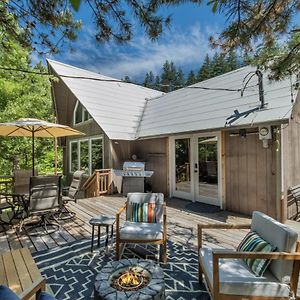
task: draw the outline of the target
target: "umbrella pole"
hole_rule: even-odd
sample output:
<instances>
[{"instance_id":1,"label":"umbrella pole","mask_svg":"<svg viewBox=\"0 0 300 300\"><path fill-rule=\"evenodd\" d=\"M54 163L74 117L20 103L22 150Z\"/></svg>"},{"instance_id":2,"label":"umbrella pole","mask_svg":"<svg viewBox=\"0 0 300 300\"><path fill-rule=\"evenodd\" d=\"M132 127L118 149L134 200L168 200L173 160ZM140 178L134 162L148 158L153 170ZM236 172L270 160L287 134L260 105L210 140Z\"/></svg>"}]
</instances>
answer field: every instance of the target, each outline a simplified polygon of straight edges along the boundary
<instances>
[{"instance_id":1,"label":"umbrella pole","mask_svg":"<svg viewBox=\"0 0 300 300\"><path fill-rule=\"evenodd\" d=\"M58 157L57 142L57 138L54 138L54 151L55 155L54 170L54 174L57 175L58 161Z\"/></svg>"},{"instance_id":2,"label":"umbrella pole","mask_svg":"<svg viewBox=\"0 0 300 300\"><path fill-rule=\"evenodd\" d=\"M34 135L34 131L32 131L32 176L35 176L35 157L34 159L35 154L35 150Z\"/></svg>"}]
</instances>

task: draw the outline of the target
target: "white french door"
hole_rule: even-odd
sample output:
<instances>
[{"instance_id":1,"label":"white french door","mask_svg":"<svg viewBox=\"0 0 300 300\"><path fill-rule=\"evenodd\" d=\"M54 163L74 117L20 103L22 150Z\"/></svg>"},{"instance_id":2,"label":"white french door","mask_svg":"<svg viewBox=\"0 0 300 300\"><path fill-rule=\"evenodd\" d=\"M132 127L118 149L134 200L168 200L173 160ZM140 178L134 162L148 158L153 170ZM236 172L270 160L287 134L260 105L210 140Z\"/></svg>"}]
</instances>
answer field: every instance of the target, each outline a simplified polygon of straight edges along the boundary
<instances>
[{"instance_id":1,"label":"white french door","mask_svg":"<svg viewBox=\"0 0 300 300\"><path fill-rule=\"evenodd\" d=\"M220 133L211 133L207 134L199 134L179 136L170 138L170 189L171 196L187 199L220 206L221 204L221 183L220 144Z\"/></svg>"}]
</instances>

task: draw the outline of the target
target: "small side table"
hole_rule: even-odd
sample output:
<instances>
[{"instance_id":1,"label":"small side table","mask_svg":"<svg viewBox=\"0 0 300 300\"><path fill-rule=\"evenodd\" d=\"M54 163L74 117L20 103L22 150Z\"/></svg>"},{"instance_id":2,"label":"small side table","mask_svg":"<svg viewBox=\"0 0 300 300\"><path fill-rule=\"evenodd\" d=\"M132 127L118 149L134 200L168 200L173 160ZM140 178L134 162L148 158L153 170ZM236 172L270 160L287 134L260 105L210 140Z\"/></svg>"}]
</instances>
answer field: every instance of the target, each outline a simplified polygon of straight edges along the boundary
<instances>
[{"instance_id":1,"label":"small side table","mask_svg":"<svg viewBox=\"0 0 300 300\"><path fill-rule=\"evenodd\" d=\"M97 226L98 226L98 240L97 245L99 248L100 244L100 240L101 226L107 227L106 228L106 237L105 246L107 250L109 235L109 227L111 227L111 233L110 237L112 241L113 233L113 228L115 221L115 217L104 215L100 215L95 217L93 217L89 222L91 226L92 224L92 235L91 248L91 252L93 252L94 242L94 227Z\"/></svg>"}]
</instances>

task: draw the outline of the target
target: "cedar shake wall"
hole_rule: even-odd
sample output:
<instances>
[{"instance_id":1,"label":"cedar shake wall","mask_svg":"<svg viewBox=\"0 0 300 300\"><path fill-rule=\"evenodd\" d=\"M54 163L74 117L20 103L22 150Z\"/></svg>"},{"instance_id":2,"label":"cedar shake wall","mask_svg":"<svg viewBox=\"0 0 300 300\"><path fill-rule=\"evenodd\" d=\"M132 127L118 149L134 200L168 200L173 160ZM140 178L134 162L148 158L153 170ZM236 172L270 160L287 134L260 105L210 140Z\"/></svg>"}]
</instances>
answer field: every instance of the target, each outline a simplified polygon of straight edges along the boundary
<instances>
[{"instance_id":1,"label":"cedar shake wall","mask_svg":"<svg viewBox=\"0 0 300 300\"><path fill-rule=\"evenodd\" d=\"M283 145L282 149L283 155L283 174L284 182L283 186L284 190L284 198L285 202L284 207L287 211L284 211L284 216L288 218L292 218L296 212L296 207L289 192L289 188L292 186L299 185L300 183L300 102L300 94L299 94L293 109L292 118L288 125L282 125L282 129L283 135L282 134Z\"/></svg>"},{"instance_id":2,"label":"cedar shake wall","mask_svg":"<svg viewBox=\"0 0 300 300\"><path fill-rule=\"evenodd\" d=\"M230 136L230 132L225 132L225 165L226 187L226 210L251 215L253 210L258 210L274 217L276 216L276 169L275 150L272 146L272 141L269 142L269 148L265 149L259 139L258 134L250 134L243 138L239 136Z\"/></svg>"},{"instance_id":3,"label":"cedar shake wall","mask_svg":"<svg viewBox=\"0 0 300 300\"><path fill-rule=\"evenodd\" d=\"M153 175L149 180L152 187L153 192L160 192L167 196L168 194L168 138L158 138L156 139L150 139L144 140L134 141L130 143L130 149L131 155L136 154L138 159L146 162L146 170L150 170L155 171Z\"/></svg>"}]
</instances>

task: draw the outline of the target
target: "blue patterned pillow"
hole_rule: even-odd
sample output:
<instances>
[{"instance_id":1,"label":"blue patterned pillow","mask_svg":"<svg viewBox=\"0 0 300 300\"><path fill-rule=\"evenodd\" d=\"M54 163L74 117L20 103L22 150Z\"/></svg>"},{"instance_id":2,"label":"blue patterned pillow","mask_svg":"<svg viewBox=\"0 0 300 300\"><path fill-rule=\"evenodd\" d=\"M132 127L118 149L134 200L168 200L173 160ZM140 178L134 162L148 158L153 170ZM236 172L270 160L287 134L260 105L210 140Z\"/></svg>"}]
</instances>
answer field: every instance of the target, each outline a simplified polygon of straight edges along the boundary
<instances>
[{"instance_id":1,"label":"blue patterned pillow","mask_svg":"<svg viewBox=\"0 0 300 300\"><path fill-rule=\"evenodd\" d=\"M266 241L258 235L255 231L251 231L246 235L237 248L237 251L250 252L272 252L276 251L277 248L273 246ZM253 273L257 276L263 276L263 275L271 261L270 259L261 259L258 258L254 259L244 259L245 262Z\"/></svg>"}]
</instances>

